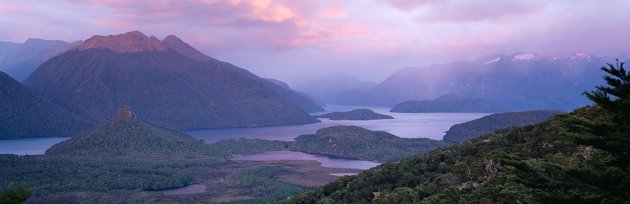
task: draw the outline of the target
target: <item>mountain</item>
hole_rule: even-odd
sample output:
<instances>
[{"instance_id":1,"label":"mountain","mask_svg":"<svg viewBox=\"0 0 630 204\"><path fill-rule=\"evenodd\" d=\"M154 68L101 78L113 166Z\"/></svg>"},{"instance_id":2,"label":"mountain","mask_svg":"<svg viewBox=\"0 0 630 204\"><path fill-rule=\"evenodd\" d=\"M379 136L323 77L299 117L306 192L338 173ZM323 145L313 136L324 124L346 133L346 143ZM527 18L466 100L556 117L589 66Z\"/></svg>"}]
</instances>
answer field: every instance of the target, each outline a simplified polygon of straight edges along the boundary
<instances>
[{"instance_id":1,"label":"mountain","mask_svg":"<svg viewBox=\"0 0 630 204\"><path fill-rule=\"evenodd\" d=\"M339 95L347 91L355 90L359 89L369 89L377 84L373 82L362 81L353 76L340 74L339 75L314 77L306 77L294 83L293 85L295 89L305 93L326 104L342 104L343 102L339 100Z\"/></svg>"},{"instance_id":2,"label":"mountain","mask_svg":"<svg viewBox=\"0 0 630 204\"><path fill-rule=\"evenodd\" d=\"M389 112L412 113L441 112L462 112L485 113L502 112L507 110L503 106L491 100L483 98L462 98L453 94L442 96L434 100L415 101L413 100L403 102L394 106Z\"/></svg>"},{"instance_id":3,"label":"mountain","mask_svg":"<svg viewBox=\"0 0 630 204\"><path fill-rule=\"evenodd\" d=\"M93 126L92 122L66 111L42 98L20 83L4 73L0 72L0 139L11 139L32 137L55 136L69 136L85 130Z\"/></svg>"},{"instance_id":4,"label":"mountain","mask_svg":"<svg viewBox=\"0 0 630 204\"><path fill-rule=\"evenodd\" d=\"M294 105L309 113L325 111L325 110L321 105L304 93L294 90L290 87L284 82L278 80L272 79L265 79L263 82L265 85L273 90L289 103Z\"/></svg>"},{"instance_id":5,"label":"mountain","mask_svg":"<svg viewBox=\"0 0 630 204\"><path fill-rule=\"evenodd\" d=\"M355 110L344 112L334 112L316 116L318 118L328 118L331 120L368 120L389 119L393 119L393 117L392 116L380 114L373 111L369 109L355 109Z\"/></svg>"},{"instance_id":6,"label":"mountain","mask_svg":"<svg viewBox=\"0 0 630 204\"><path fill-rule=\"evenodd\" d=\"M25 84L33 90L56 104L72 112L101 123L107 122L121 105L128 105L134 107L139 119L159 126L174 129L189 129L286 125L292 125L313 123L318 121L294 105L290 104L274 91L261 82L263 80L248 72L231 64L206 57L205 61L197 60L182 54L182 48L173 46L172 37L160 41L154 37L149 37L139 32L135 31L123 34L107 36L94 36L75 48L52 58L44 63L25 80Z\"/></svg>"},{"instance_id":7,"label":"mountain","mask_svg":"<svg viewBox=\"0 0 630 204\"><path fill-rule=\"evenodd\" d=\"M552 110L533 110L535 111L514 112L498 113L490 115L464 123L453 125L446 133L443 140L450 142L459 143L487 134L494 132L500 129L511 127L531 125L545 121L556 115L563 113L562 111Z\"/></svg>"},{"instance_id":8,"label":"mountain","mask_svg":"<svg viewBox=\"0 0 630 204\"><path fill-rule=\"evenodd\" d=\"M46 40L30 38L23 43L0 42L0 71L2 71L19 81L23 80L37 68L41 64L52 57L65 51L78 44L80 42L71 43L55 40Z\"/></svg>"},{"instance_id":9,"label":"mountain","mask_svg":"<svg viewBox=\"0 0 630 204\"><path fill-rule=\"evenodd\" d=\"M353 176L343 177L334 182L286 200L284 203L627 203L630 199L630 168L624 155L615 153L609 149L597 148L611 146L605 145L592 146L585 144L583 139L590 138L601 133L608 134L616 130L593 130L583 124L610 124L614 120L610 113L597 108L591 107L577 110L572 113L560 115L537 125L505 129L461 144L394 162L388 163ZM617 130L627 129L604 125Z\"/></svg>"},{"instance_id":10,"label":"mountain","mask_svg":"<svg viewBox=\"0 0 630 204\"><path fill-rule=\"evenodd\" d=\"M186 156L186 158L201 157L208 147L200 141L193 138L183 133L154 126L136 119L135 114L129 107L123 106L118 112L114 119L102 127L83 135L76 136L70 139L54 145L46 151L46 155L51 156L74 156L98 158L106 157L111 159L116 157L133 158L139 158L146 160L150 158L161 159L175 159L180 155Z\"/></svg>"},{"instance_id":11,"label":"mountain","mask_svg":"<svg viewBox=\"0 0 630 204\"><path fill-rule=\"evenodd\" d=\"M283 99L307 112L317 112L324 111L321 105L315 102L305 94L292 89L285 83L281 81L273 79L264 79L259 77L244 69L234 66L233 66L235 70L239 72L244 76L261 83L273 90L283 98ZM222 64L225 63L206 55L197 50L179 38L173 35L168 35L163 41L164 45L181 54L195 60L212 64Z\"/></svg>"},{"instance_id":12,"label":"mountain","mask_svg":"<svg viewBox=\"0 0 630 204\"><path fill-rule=\"evenodd\" d=\"M576 52L568 55L541 55L529 53L518 53L508 56L496 54L483 57L469 61L460 61L417 68L407 68L394 73L381 83L372 88L345 92L340 95L340 103L347 105L390 106L409 100L425 100L438 97L445 94L454 93L466 98L487 98L505 105L508 109L517 111L524 110L538 110L545 109L568 110L590 104L590 102L582 97L581 93L598 84L602 76L599 70L602 64L614 62L612 58L599 57L582 52Z\"/></svg>"},{"instance_id":13,"label":"mountain","mask_svg":"<svg viewBox=\"0 0 630 204\"><path fill-rule=\"evenodd\" d=\"M373 131L363 128L355 126L335 126L321 129L319 129L316 134L302 135L297 137L294 142L289 142L289 150L320 154L347 157L382 162L387 162L426 152L449 145L451 143L423 138L401 138L383 131Z\"/></svg>"}]
</instances>

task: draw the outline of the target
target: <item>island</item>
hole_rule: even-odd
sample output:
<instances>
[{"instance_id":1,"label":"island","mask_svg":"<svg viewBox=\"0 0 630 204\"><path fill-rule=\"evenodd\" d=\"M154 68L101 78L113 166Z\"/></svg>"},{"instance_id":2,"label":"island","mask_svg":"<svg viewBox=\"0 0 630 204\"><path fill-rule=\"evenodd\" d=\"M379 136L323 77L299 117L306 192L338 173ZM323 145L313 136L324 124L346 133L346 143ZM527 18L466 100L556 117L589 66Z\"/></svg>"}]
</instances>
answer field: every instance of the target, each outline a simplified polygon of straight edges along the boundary
<instances>
[{"instance_id":1,"label":"island","mask_svg":"<svg viewBox=\"0 0 630 204\"><path fill-rule=\"evenodd\" d=\"M326 114L316 116L314 117L321 118L327 118L331 120L369 120L390 119L395 119L391 116L377 113L369 109L355 109L355 110L344 112L334 112Z\"/></svg>"},{"instance_id":2,"label":"island","mask_svg":"<svg viewBox=\"0 0 630 204\"><path fill-rule=\"evenodd\" d=\"M420 101L414 100L410 100L397 104L389 112L408 113L419 113L442 112L476 113L489 113L504 112L508 110L501 105L489 99L483 98L464 98L454 94L448 94L432 100L424 100Z\"/></svg>"}]
</instances>

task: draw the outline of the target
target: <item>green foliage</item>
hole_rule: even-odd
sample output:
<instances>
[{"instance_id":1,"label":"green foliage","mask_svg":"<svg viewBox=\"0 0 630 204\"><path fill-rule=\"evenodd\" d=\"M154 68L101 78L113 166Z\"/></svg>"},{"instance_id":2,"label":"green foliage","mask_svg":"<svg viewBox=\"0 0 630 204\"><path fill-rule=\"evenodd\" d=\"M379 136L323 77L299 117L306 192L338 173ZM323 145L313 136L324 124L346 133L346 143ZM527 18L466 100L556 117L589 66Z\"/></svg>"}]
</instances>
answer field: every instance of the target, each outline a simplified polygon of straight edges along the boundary
<instances>
[{"instance_id":1,"label":"green foliage","mask_svg":"<svg viewBox=\"0 0 630 204\"><path fill-rule=\"evenodd\" d=\"M22 187L17 186L13 186L8 188L1 194L0 195L0 204L18 204L23 202L29 197L31 193L26 189Z\"/></svg>"},{"instance_id":2,"label":"green foliage","mask_svg":"<svg viewBox=\"0 0 630 204\"><path fill-rule=\"evenodd\" d=\"M424 153L451 144L446 142L422 138L401 138L383 131L372 131L356 126L336 126L325 128L318 130L316 134L310 135L303 135L296 138L294 142L290 143L289 148L291 150L304 152L337 156L355 158L372 161L385 162L392 161L421 153Z\"/></svg>"},{"instance_id":3,"label":"green foliage","mask_svg":"<svg viewBox=\"0 0 630 204\"><path fill-rule=\"evenodd\" d=\"M213 153L212 155L221 155L225 157L230 157L236 155L261 153L267 151L277 151L286 150L290 142L258 139L250 139L242 138L240 139L230 139L222 140L212 144L209 144L208 147Z\"/></svg>"},{"instance_id":4,"label":"green foliage","mask_svg":"<svg viewBox=\"0 0 630 204\"><path fill-rule=\"evenodd\" d=\"M494 132L499 129L518 126L531 125L547 120L553 116L562 113L561 111L549 110L537 110L533 111L515 112L498 113L490 115L464 123L453 125L446 133L443 140L455 143L460 143L470 139L476 138L480 136Z\"/></svg>"},{"instance_id":5,"label":"green foliage","mask_svg":"<svg viewBox=\"0 0 630 204\"><path fill-rule=\"evenodd\" d=\"M87 134L76 136L71 139L55 145L48 149L46 155L98 158L105 158L122 157L131 159L152 160L176 160L180 158L194 159L195 158L206 158L210 157L207 146L201 142L183 133L158 127L133 119L117 119L94 131Z\"/></svg>"},{"instance_id":6,"label":"green foliage","mask_svg":"<svg viewBox=\"0 0 630 204\"><path fill-rule=\"evenodd\" d=\"M523 203L630 203L630 168L627 163L618 166L615 161L624 156L595 147L576 143L573 137L594 137L588 129L576 128L575 118L593 123L612 120L609 112L594 108L585 108L566 115L557 116L550 120L537 125L505 129L458 145L386 164L363 172L355 176L343 177L332 183L284 201L286 203L314 203L333 200L338 203Z\"/></svg>"},{"instance_id":7,"label":"green foliage","mask_svg":"<svg viewBox=\"0 0 630 204\"><path fill-rule=\"evenodd\" d=\"M229 176L228 181L229 182L243 189L251 189L249 195L258 198L240 201L228 202L232 204L243 203L268 203L277 202L277 201L299 193L303 191L302 188L273 179L271 178L276 174L285 170L284 167L276 166L265 166L250 170L249 170L235 174Z\"/></svg>"},{"instance_id":8,"label":"green foliage","mask_svg":"<svg viewBox=\"0 0 630 204\"><path fill-rule=\"evenodd\" d=\"M608 118L598 117L597 120L590 120L583 118L573 118L576 122L576 128L581 128L590 131L595 136L589 137L575 137L581 144L590 145L607 151L619 155L618 164L622 166L630 162L630 124L630 73L624 69L624 62L617 61L617 66L610 64L606 67L600 68L611 76L605 76L604 79L609 86L607 87L601 86L597 86L595 91L589 92L585 92L584 95L608 112Z\"/></svg>"},{"instance_id":9,"label":"green foliage","mask_svg":"<svg viewBox=\"0 0 630 204\"><path fill-rule=\"evenodd\" d=\"M588 98L605 109L612 112L625 111L626 118L630 107L628 100L630 100L630 72L627 72L623 67L625 63L617 61L617 66L609 63L607 67L605 66L600 69L610 75L603 78L610 87L598 86L597 85L596 90L582 93ZM616 97L613 100L610 96Z\"/></svg>"}]
</instances>

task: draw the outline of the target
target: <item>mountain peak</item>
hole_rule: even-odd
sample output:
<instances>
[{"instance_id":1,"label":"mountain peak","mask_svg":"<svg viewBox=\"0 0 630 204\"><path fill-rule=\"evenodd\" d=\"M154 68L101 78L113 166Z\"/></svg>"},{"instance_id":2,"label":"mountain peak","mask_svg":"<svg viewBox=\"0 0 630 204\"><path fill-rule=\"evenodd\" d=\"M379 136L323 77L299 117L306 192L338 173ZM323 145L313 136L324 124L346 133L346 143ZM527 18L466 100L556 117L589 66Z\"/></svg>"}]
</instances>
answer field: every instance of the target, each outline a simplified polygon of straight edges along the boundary
<instances>
[{"instance_id":1,"label":"mountain peak","mask_svg":"<svg viewBox=\"0 0 630 204\"><path fill-rule=\"evenodd\" d=\"M162 43L169 48L177 52L195 60L205 62L214 61L216 60L200 52L176 36L174 35L168 35L163 41L162 39Z\"/></svg>"},{"instance_id":2,"label":"mountain peak","mask_svg":"<svg viewBox=\"0 0 630 204\"><path fill-rule=\"evenodd\" d=\"M163 41L163 42L167 43L165 42L175 42L180 41L178 42L183 42L183 40L182 40L178 37L174 35L170 34L171 35L166 36Z\"/></svg>"},{"instance_id":3,"label":"mountain peak","mask_svg":"<svg viewBox=\"0 0 630 204\"><path fill-rule=\"evenodd\" d=\"M537 58L537 55L532 53L519 53L514 55L512 61L519 61L528 60L532 60Z\"/></svg>"},{"instance_id":4,"label":"mountain peak","mask_svg":"<svg viewBox=\"0 0 630 204\"><path fill-rule=\"evenodd\" d=\"M117 116L116 114L115 120L122 120L135 119L135 115L132 109L128 106L122 106L118 111Z\"/></svg>"},{"instance_id":5,"label":"mountain peak","mask_svg":"<svg viewBox=\"0 0 630 204\"><path fill-rule=\"evenodd\" d=\"M167 51L168 47L161 42L155 37L148 37L142 33L138 31L133 31L122 34L105 36L96 35L87 40L76 48L81 51L89 49L109 49L114 51L123 53L132 52L155 51Z\"/></svg>"}]
</instances>

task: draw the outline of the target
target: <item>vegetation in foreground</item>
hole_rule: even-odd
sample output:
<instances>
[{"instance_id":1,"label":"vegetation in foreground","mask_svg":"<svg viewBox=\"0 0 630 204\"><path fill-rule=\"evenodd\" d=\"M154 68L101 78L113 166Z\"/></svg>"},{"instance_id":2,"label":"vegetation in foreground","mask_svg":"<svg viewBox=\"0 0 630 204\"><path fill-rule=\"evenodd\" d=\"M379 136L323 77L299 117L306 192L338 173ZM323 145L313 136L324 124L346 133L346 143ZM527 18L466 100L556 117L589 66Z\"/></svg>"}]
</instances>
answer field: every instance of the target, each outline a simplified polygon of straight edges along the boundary
<instances>
[{"instance_id":1,"label":"vegetation in foreground","mask_svg":"<svg viewBox=\"0 0 630 204\"><path fill-rule=\"evenodd\" d=\"M616 67L611 65L602 69L611 75L605 78L609 87L599 86L595 91L584 94L590 99L597 103L598 107L588 107L576 110L572 113L559 115L545 122L536 125L506 129L448 148L386 164L363 172L356 176L344 177L332 183L284 201L284 203L494 203L630 203L630 138L628 138L630 113L630 74L623 69L623 62Z\"/></svg>"}]
</instances>

